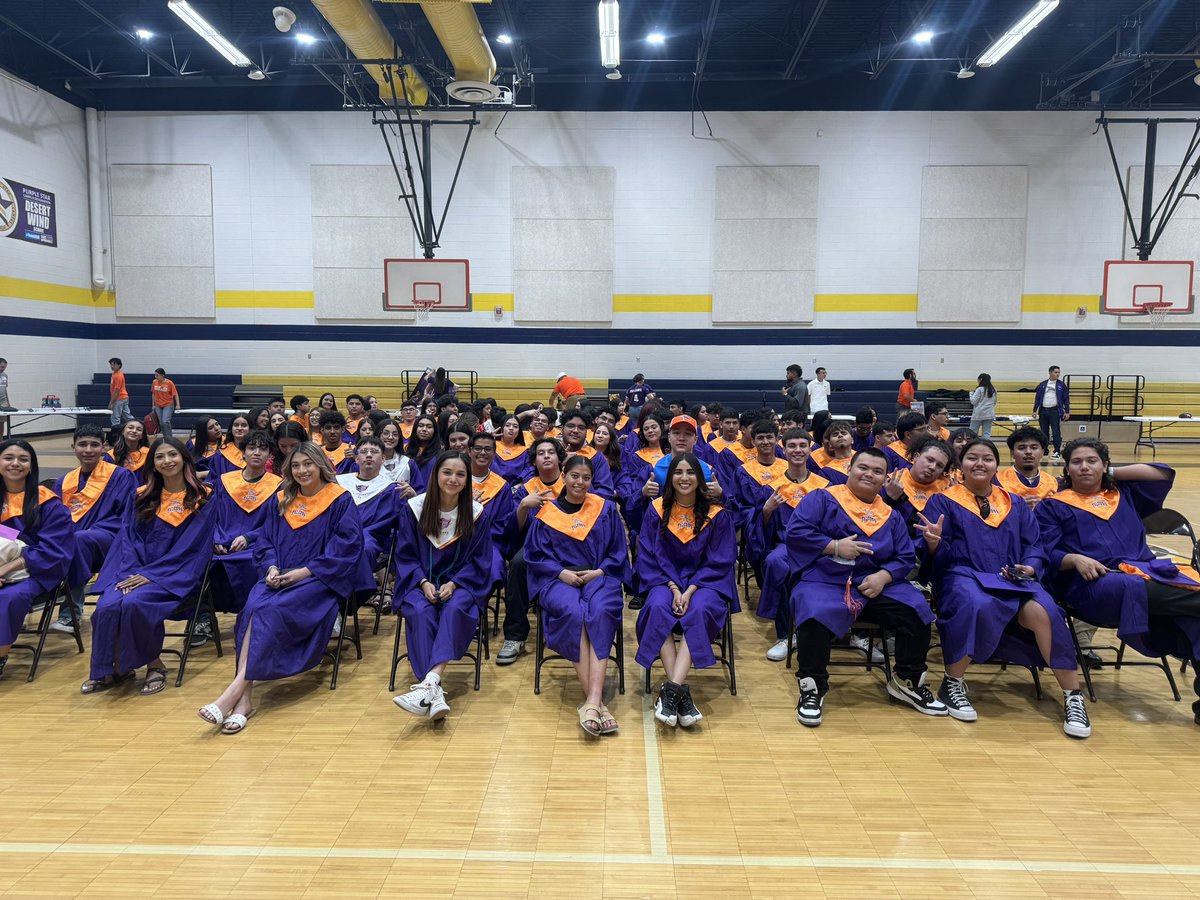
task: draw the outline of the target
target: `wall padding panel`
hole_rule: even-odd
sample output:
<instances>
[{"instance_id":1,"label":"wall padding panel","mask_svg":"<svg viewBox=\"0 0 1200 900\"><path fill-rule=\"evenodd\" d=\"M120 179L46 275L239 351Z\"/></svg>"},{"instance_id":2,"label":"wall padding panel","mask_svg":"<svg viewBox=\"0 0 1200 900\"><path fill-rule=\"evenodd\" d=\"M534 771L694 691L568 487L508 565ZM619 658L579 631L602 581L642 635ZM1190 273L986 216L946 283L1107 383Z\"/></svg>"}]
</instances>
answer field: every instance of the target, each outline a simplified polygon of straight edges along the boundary
<instances>
[{"instance_id":1,"label":"wall padding panel","mask_svg":"<svg viewBox=\"0 0 1200 900\"><path fill-rule=\"evenodd\" d=\"M932 166L923 168L922 181L917 320L922 324L957 323L1019 323L1024 282L1028 196L1028 174L1025 166Z\"/></svg>"},{"instance_id":2,"label":"wall padding panel","mask_svg":"<svg viewBox=\"0 0 1200 900\"><path fill-rule=\"evenodd\" d=\"M207 165L149 165L121 164L110 166L110 178L116 314L122 316L169 318L214 317L215 311L214 245L211 170Z\"/></svg>"},{"instance_id":3,"label":"wall padding panel","mask_svg":"<svg viewBox=\"0 0 1200 900\"><path fill-rule=\"evenodd\" d=\"M613 302L615 169L607 167L536 167L514 166L511 175L514 320L523 323L611 323Z\"/></svg>"},{"instance_id":4,"label":"wall padding panel","mask_svg":"<svg viewBox=\"0 0 1200 900\"><path fill-rule=\"evenodd\" d=\"M1193 287L1193 295L1200 291L1200 202L1186 197L1179 205L1152 251L1151 260L1167 260L1192 261L1195 265ZM1128 183L1128 195L1135 222L1139 228L1145 166L1134 166L1129 168ZM1155 166L1153 199L1155 208L1167 193L1178 171L1177 167ZM1113 255L1113 259L1137 260L1137 252L1132 249L1133 239L1125 220L1123 232L1125 237L1123 256ZM1175 325L1200 322L1200 309L1195 309L1191 315L1172 315L1167 317L1166 324ZM1118 321L1123 325L1147 325L1147 320L1140 316L1121 316ZM1193 182L1188 193L1195 193L1197 183ZM1101 283L1102 273L1098 273L1097 284Z\"/></svg>"},{"instance_id":5,"label":"wall padding panel","mask_svg":"<svg viewBox=\"0 0 1200 900\"><path fill-rule=\"evenodd\" d=\"M785 166L781 167L717 167L713 257L712 320L715 324L752 323L791 324L813 322L816 276L819 167Z\"/></svg>"},{"instance_id":6,"label":"wall padding panel","mask_svg":"<svg viewBox=\"0 0 1200 900\"><path fill-rule=\"evenodd\" d=\"M311 165L310 170L312 226L314 314L320 319L412 321L416 315L410 311L382 311L384 258L410 258L413 254L413 229L402 201L394 170L389 166L349 165Z\"/></svg>"}]
</instances>

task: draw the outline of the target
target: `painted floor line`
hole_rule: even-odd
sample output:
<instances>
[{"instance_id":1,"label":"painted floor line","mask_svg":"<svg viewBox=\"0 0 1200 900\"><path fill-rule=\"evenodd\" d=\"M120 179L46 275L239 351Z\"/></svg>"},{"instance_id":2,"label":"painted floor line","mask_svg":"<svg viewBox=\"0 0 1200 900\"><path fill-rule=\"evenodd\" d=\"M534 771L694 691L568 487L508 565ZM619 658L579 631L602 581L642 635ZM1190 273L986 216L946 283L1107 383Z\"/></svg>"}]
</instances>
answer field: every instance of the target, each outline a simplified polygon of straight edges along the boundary
<instances>
[{"instance_id":1,"label":"painted floor line","mask_svg":"<svg viewBox=\"0 0 1200 900\"><path fill-rule=\"evenodd\" d=\"M0 842L0 855L34 854L41 855L166 856L282 858L303 859L365 859L521 863L566 863L697 866L747 868L984 871L1021 871L1033 873L1063 873L1195 877L1200 876L1200 865L1154 863L1086 862L1075 860L1035 860L859 857L849 856L782 856L657 854L653 853L607 854L548 851L511 851L397 848L251 846L233 845L111 844L32 842Z\"/></svg>"},{"instance_id":2,"label":"painted floor line","mask_svg":"<svg viewBox=\"0 0 1200 900\"><path fill-rule=\"evenodd\" d=\"M653 711L653 693L648 693L643 699L643 731L646 773L647 799L651 855L665 860L668 854L663 788L657 739L657 726Z\"/></svg>"}]
</instances>

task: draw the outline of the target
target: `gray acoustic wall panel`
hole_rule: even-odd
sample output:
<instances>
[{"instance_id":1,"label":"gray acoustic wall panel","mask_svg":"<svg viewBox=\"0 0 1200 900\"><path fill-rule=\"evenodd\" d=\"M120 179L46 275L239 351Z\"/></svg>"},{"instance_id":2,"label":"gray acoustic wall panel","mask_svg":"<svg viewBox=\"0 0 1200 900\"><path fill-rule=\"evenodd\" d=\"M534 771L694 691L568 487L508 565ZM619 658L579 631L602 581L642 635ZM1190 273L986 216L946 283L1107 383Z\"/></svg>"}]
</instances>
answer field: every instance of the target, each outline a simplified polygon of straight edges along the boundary
<instances>
[{"instance_id":1,"label":"gray acoustic wall panel","mask_svg":"<svg viewBox=\"0 0 1200 900\"><path fill-rule=\"evenodd\" d=\"M514 321L525 323L611 323L615 250L613 217L615 200L615 170L608 167L517 167L511 171Z\"/></svg>"},{"instance_id":2,"label":"gray acoustic wall panel","mask_svg":"<svg viewBox=\"0 0 1200 900\"><path fill-rule=\"evenodd\" d=\"M399 194L395 173L390 166L350 165L312 165L311 169L314 314L319 319L411 321L416 317L412 311L383 311L384 258L411 258L413 254L413 230Z\"/></svg>"},{"instance_id":3,"label":"gray acoustic wall panel","mask_svg":"<svg viewBox=\"0 0 1200 900\"><path fill-rule=\"evenodd\" d=\"M716 172L712 320L716 324L800 324L813 322L814 307L819 171L817 167L717 167Z\"/></svg>"},{"instance_id":4,"label":"gray acoustic wall panel","mask_svg":"<svg viewBox=\"0 0 1200 900\"><path fill-rule=\"evenodd\" d=\"M1174 214L1163 231L1151 254L1151 261L1192 261L1194 265L1193 295L1200 294L1200 202L1186 196L1175 209ZM1134 212L1134 220L1140 229L1140 213L1144 182L1144 166L1135 166L1129 168L1128 191L1130 207ZM1154 167L1154 207L1158 206L1167 193L1178 172L1178 167ZM1120 257L1114 249L1112 259L1137 260L1137 252L1132 249L1133 239L1126 220L1124 231L1124 255ZM1167 316L1166 323L1172 325L1200 322L1200 301L1191 314ZM1144 316L1121 316L1121 324L1148 324ZM1195 193L1195 181L1188 192Z\"/></svg>"},{"instance_id":5,"label":"gray acoustic wall panel","mask_svg":"<svg viewBox=\"0 0 1200 900\"><path fill-rule=\"evenodd\" d=\"M1024 166L949 166L923 168L918 283L918 322L925 324L959 323L982 324L1004 324L1020 322L1024 280L1029 176Z\"/></svg>"},{"instance_id":6,"label":"gray acoustic wall panel","mask_svg":"<svg viewBox=\"0 0 1200 900\"><path fill-rule=\"evenodd\" d=\"M211 172L208 165L145 165L123 164L110 166L114 282L116 287L116 315L121 316L167 318L214 317L215 311L214 242L213 234Z\"/></svg>"}]
</instances>

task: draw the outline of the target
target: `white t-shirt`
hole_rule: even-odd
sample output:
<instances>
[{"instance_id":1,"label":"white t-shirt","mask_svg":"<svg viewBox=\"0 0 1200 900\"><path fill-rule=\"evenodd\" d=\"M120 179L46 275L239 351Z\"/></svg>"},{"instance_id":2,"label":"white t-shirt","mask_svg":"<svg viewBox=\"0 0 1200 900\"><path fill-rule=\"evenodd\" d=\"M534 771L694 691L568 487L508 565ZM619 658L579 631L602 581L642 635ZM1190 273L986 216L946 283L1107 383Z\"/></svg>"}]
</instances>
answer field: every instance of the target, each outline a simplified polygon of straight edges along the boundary
<instances>
[{"instance_id":1,"label":"white t-shirt","mask_svg":"<svg viewBox=\"0 0 1200 900\"><path fill-rule=\"evenodd\" d=\"M828 411L828 400L832 390L832 385L828 380L822 381L814 379L808 383L808 394L810 401L810 412L815 413L819 411Z\"/></svg>"},{"instance_id":2,"label":"white t-shirt","mask_svg":"<svg viewBox=\"0 0 1200 900\"><path fill-rule=\"evenodd\" d=\"M410 459L398 452L389 460L384 460L381 469L381 475L387 478L393 483L409 483Z\"/></svg>"},{"instance_id":3,"label":"white t-shirt","mask_svg":"<svg viewBox=\"0 0 1200 900\"><path fill-rule=\"evenodd\" d=\"M1056 381L1050 380L1046 382L1042 403L1042 408L1053 408L1057 407L1057 402Z\"/></svg>"},{"instance_id":4,"label":"white t-shirt","mask_svg":"<svg viewBox=\"0 0 1200 900\"><path fill-rule=\"evenodd\" d=\"M373 480L360 480L358 473L347 473L336 476L338 483L350 493L356 505L363 504L394 484L388 476L381 471Z\"/></svg>"},{"instance_id":5,"label":"white t-shirt","mask_svg":"<svg viewBox=\"0 0 1200 900\"><path fill-rule=\"evenodd\" d=\"M0 373L0 406L10 406L8 395L8 385L9 381L7 373Z\"/></svg>"}]
</instances>

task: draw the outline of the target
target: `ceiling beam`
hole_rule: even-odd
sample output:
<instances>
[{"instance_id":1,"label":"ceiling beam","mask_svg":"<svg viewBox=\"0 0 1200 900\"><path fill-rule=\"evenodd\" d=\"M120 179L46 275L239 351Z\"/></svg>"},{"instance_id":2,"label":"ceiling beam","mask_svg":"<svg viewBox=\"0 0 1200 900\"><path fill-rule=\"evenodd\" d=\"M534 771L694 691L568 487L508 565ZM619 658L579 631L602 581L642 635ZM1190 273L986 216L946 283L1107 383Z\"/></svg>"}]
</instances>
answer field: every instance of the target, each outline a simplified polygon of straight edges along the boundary
<instances>
[{"instance_id":1,"label":"ceiling beam","mask_svg":"<svg viewBox=\"0 0 1200 900\"><path fill-rule=\"evenodd\" d=\"M721 0L710 0L709 8L702 28L701 39L698 49L694 76L697 80L702 79L710 49Z\"/></svg>"},{"instance_id":2,"label":"ceiling beam","mask_svg":"<svg viewBox=\"0 0 1200 900\"><path fill-rule=\"evenodd\" d=\"M1136 103L1145 93L1152 92L1155 80L1174 64L1175 60L1169 60L1157 64L1145 82L1128 98L1131 104ZM1200 33L1196 33L1176 54L1190 61L1195 60L1195 52L1200 45ZM1190 75L1195 75L1198 70L1192 64ZM1155 54L1147 54L1152 58Z\"/></svg>"},{"instance_id":3,"label":"ceiling beam","mask_svg":"<svg viewBox=\"0 0 1200 900\"><path fill-rule=\"evenodd\" d=\"M516 75L517 81L523 84L527 80L532 67L529 55L527 42L524 38L515 14L507 0L496 0L496 5L508 35L512 38L512 42L509 46Z\"/></svg>"},{"instance_id":4,"label":"ceiling beam","mask_svg":"<svg viewBox=\"0 0 1200 900\"><path fill-rule=\"evenodd\" d=\"M1049 77L1050 81L1056 79L1072 69L1076 63L1087 56L1096 49L1113 38L1120 28L1119 24L1113 26L1061 65ZM1126 19L1138 16L1148 8L1157 4L1160 0L1147 0L1139 8L1122 18Z\"/></svg>"},{"instance_id":5,"label":"ceiling beam","mask_svg":"<svg viewBox=\"0 0 1200 900\"><path fill-rule=\"evenodd\" d=\"M97 80L101 80L101 75L87 66L63 52L48 42L38 37L4 15L0 13L0 22L6 25L17 33L68 63L83 74Z\"/></svg>"},{"instance_id":6,"label":"ceiling beam","mask_svg":"<svg viewBox=\"0 0 1200 900\"><path fill-rule=\"evenodd\" d=\"M801 60L802 56L810 41L818 23L828 3L828 0L819 0L794 52L783 72L782 76L784 80L792 79Z\"/></svg>"},{"instance_id":7,"label":"ceiling beam","mask_svg":"<svg viewBox=\"0 0 1200 900\"><path fill-rule=\"evenodd\" d=\"M888 52L875 66L869 77L871 81L877 80L891 62L899 55L901 49L918 27L923 24L938 0L928 0L923 5L917 15L912 21L899 40L892 45Z\"/></svg>"},{"instance_id":8,"label":"ceiling beam","mask_svg":"<svg viewBox=\"0 0 1200 900\"><path fill-rule=\"evenodd\" d=\"M76 4L82 8L140 50L149 58L158 63L173 74L180 77L183 73L177 67L153 51L141 40L108 18L85 0L75 0Z\"/></svg>"}]
</instances>

